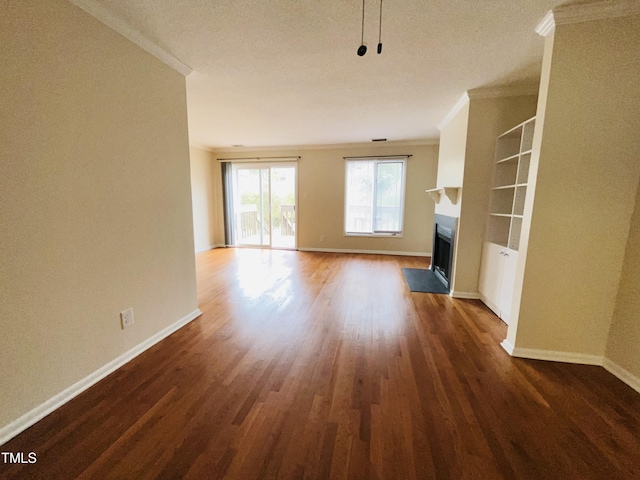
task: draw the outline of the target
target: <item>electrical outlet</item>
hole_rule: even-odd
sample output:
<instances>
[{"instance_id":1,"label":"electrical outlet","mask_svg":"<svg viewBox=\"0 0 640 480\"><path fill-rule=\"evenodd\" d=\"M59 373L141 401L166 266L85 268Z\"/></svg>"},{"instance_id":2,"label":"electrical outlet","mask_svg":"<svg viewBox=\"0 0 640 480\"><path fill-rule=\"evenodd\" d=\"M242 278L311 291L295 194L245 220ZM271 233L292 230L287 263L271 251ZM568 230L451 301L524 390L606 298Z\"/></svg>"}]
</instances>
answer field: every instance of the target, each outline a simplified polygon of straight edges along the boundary
<instances>
[{"instance_id":1,"label":"electrical outlet","mask_svg":"<svg viewBox=\"0 0 640 480\"><path fill-rule=\"evenodd\" d=\"M325 235L321 235L320 238L320 242L323 242L325 237L323 236Z\"/></svg>"},{"instance_id":2,"label":"electrical outlet","mask_svg":"<svg viewBox=\"0 0 640 480\"><path fill-rule=\"evenodd\" d=\"M121 322L121 326L123 330L124 329L132 326L134 323L133 308L128 308L120 313Z\"/></svg>"}]
</instances>

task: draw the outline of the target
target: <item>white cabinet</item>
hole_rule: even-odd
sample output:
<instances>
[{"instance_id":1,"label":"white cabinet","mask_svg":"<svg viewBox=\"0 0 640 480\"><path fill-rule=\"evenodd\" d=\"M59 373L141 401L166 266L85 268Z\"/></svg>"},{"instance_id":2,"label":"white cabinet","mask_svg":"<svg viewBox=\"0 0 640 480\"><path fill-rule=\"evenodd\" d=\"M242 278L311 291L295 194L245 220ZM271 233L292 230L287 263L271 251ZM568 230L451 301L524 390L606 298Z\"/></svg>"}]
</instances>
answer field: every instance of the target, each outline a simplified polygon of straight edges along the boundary
<instances>
[{"instance_id":1,"label":"white cabinet","mask_svg":"<svg viewBox=\"0 0 640 480\"><path fill-rule=\"evenodd\" d=\"M494 243L488 242L484 242L482 260L478 287L481 299L486 305L508 324L513 296L518 252Z\"/></svg>"},{"instance_id":2,"label":"white cabinet","mask_svg":"<svg viewBox=\"0 0 640 480\"><path fill-rule=\"evenodd\" d=\"M500 315L499 299L501 294L502 272L504 268L503 261L503 255L504 247L485 241L483 245L482 259L481 264L478 288L482 301L498 315Z\"/></svg>"},{"instance_id":3,"label":"white cabinet","mask_svg":"<svg viewBox=\"0 0 640 480\"><path fill-rule=\"evenodd\" d=\"M508 324L510 323L510 316L515 284L518 253L517 251L509 249L504 249L504 254L502 258L503 267L502 272L501 291L499 299L500 313L498 314L503 321Z\"/></svg>"}]
</instances>

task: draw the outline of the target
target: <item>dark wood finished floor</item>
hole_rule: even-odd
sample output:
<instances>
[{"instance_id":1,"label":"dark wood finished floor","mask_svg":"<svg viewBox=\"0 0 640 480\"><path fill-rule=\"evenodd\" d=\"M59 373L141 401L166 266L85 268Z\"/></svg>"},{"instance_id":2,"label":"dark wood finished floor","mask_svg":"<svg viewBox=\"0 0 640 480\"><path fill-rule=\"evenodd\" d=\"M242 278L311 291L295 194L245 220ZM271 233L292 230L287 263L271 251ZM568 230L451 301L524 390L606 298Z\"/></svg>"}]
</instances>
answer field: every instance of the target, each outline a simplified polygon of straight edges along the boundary
<instances>
[{"instance_id":1,"label":"dark wood finished floor","mask_svg":"<svg viewBox=\"0 0 640 480\"><path fill-rule=\"evenodd\" d=\"M0 478L95 479L197 479L354 478L389 479L640 479L640 395L601 368L509 358L499 345L507 327L478 301L451 299L447 296L407 292L400 267L427 267L423 258L237 249L219 249L198 255L199 304L203 315L0 448L4 452L37 452L37 464L0 466Z\"/></svg>"}]
</instances>

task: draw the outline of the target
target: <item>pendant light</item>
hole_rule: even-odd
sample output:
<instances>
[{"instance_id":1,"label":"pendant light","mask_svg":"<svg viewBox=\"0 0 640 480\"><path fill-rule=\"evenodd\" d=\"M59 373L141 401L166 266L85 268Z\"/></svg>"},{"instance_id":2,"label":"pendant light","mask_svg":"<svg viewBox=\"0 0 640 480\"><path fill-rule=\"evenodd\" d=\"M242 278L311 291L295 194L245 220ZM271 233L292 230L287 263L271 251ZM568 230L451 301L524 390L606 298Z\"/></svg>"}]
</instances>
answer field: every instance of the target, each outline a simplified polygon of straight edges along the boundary
<instances>
[{"instance_id":1,"label":"pendant light","mask_svg":"<svg viewBox=\"0 0 640 480\"><path fill-rule=\"evenodd\" d=\"M357 51L357 56L364 56L367 51L367 47L364 43L364 35L365 13L365 1L367 0L362 0L362 13L361 36L361 44ZM382 20L383 0L380 0L379 17L379 36L377 48L377 53L380 54L382 53L382 43L381 39L382 29Z\"/></svg>"},{"instance_id":2,"label":"pendant light","mask_svg":"<svg viewBox=\"0 0 640 480\"><path fill-rule=\"evenodd\" d=\"M380 0L379 24L379 40L377 48L377 53L380 54L382 53L381 31L382 29L382 4L383 0Z\"/></svg>"},{"instance_id":3,"label":"pendant light","mask_svg":"<svg viewBox=\"0 0 640 480\"><path fill-rule=\"evenodd\" d=\"M365 0L363 0L362 4L362 27L361 46L358 48L357 52L358 56L363 56L366 54L367 48L364 44L364 30L365 8Z\"/></svg>"}]
</instances>

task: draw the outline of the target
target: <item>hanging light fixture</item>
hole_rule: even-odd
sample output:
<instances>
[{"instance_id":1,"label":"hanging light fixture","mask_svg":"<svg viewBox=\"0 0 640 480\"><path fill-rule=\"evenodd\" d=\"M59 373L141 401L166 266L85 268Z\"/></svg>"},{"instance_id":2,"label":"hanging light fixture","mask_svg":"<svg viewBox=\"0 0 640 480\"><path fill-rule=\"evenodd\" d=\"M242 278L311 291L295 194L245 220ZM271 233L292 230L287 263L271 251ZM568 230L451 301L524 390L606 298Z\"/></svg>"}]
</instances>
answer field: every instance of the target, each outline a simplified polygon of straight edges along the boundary
<instances>
[{"instance_id":1,"label":"hanging light fixture","mask_svg":"<svg viewBox=\"0 0 640 480\"><path fill-rule=\"evenodd\" d=\"M380 0L379 24L379 40L377 48L377 53L380 54L382 53L381 31L382 29L382 4L383 0Z\"/></svg>"},{"instance_id":2,"label":"hanging light fixture","mask_svg":"<svg viewBox=\"0 0 640 480\"><path fill-rule=\"evenodd\" d=\"M361 45L358 49L357 52L358 56L363 56L366 54L367 48L364 44L364 31L365 9L365 0L363 0L362 5L362 26Z\"/></svg>"},{"instance_id":3,"label":"hanging light fixture","mask_svg":"<svg viewBox=\"0 0 640 480\"><path fill-rule=\"evenodd\" d=\"M365 0L362 0L362 14L361 37L361 44L357 51L357 56L364 56L367 51L367 47L364 43L364 35L365 13ZM382 24L382 18L383 0L380 0L379 17L379 39L377 47L377 53L380 54L382 53L382 44L381 40Z\"/></svg>"}]
</instances>

